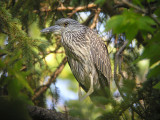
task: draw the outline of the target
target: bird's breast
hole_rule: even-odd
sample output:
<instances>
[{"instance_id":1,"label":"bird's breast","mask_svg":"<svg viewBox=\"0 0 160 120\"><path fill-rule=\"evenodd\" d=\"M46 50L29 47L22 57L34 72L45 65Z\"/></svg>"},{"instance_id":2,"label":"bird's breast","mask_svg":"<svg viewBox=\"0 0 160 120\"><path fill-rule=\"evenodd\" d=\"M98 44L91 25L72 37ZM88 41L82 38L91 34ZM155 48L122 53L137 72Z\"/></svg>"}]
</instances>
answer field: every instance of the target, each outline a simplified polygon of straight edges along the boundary
<instances>
[{"instance_id":1,"label":"bird's breast","mask_svg":"<svg viewBox=\"0 0 160 120\"><path fill-rule=\"evenodd\" d=\"M81 43L77 41L72 40L71 42L71 38L72 39L71 37L69 40L64 37L63 36L61 41L63 46L65 50L66 55L69 57L71 57L77 60L78 61L85 62L83 61L88 61L90 57L89 55L90 55L89 53L90 49L88 45L83 43Z\"/></svg>"}]
</instances>

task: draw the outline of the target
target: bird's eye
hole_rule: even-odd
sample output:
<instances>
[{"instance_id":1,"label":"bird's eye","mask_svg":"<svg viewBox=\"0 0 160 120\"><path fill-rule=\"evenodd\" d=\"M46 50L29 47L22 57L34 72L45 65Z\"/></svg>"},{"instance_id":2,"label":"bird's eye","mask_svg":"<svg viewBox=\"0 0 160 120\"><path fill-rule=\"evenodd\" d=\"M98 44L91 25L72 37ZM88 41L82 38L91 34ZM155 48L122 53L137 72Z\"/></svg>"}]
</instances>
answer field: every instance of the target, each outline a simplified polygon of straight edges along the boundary
<instances>
[{"instance_id":1,"label":"bird's eye","mask_svg":"<svg viewBox=\"0 0 160 120\"><path fill-rule=\"evenodd\" d=\"M67 27L69 23L67 22L65 22L64 25L64 27Z\"/></svg>"}]
</instances>

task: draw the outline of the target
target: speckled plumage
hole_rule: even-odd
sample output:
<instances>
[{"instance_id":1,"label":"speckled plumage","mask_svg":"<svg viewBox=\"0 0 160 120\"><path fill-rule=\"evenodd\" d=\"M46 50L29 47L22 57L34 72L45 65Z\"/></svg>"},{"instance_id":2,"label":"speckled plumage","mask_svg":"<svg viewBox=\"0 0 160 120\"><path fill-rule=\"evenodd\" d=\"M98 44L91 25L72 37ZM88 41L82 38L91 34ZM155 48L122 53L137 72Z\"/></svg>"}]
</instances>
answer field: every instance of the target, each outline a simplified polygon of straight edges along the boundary
<instances>
[{"instance_id":1,"label":"speckled plumage","mask_svg":"<svg viewBox=\"0 0 160 120\"><path fill-rule=\"evenodd\" d=\"M68 58L68 62L73 74L80 85L87 93L91 87L91 79L93 79L93 91L91 91L89 95L93 95L97 96L102 95L106 95L104 88L107 87L109 88L110 84L111 74L111 66L108 54L107 48L105 44L95 31L85 26L80 24L79 22L72 19L66 18L62 18L55 22L55 27L53 26L42 30L42 32L53 32L58 31L58 34L61 34L61 42L65 50L65 52Z\"/></svg>"}]
</instances>

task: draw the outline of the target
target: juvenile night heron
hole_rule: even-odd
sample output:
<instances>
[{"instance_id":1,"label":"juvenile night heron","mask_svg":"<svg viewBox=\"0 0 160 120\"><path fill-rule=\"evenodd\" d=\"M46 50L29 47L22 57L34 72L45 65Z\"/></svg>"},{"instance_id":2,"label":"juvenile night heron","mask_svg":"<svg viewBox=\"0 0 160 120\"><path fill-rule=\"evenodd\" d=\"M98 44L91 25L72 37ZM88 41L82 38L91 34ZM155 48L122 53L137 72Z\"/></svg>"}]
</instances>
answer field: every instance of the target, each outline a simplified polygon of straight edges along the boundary
<instances>
[{"instance_id":1,"label":"juvenile night heron","mask_svg":"<svg viewBox=\"0 0 160 120\"><path fill-rule=\"evenodd\" d=\"M55 22L55 25L41 30L42 33L52 32L55 34L60 34L61 36L61 42L65 50L65 52L68 58L68 62L72 72L81 87L85 90L86 94L83 98L80 95L80 100L84 100L86 97L91 96L108 96L105 87L109 88L110 84L111 74L111 69L110 60L108 54L107 48L105 44L95 31L81 24L77 21L69 18L62 18Z\"/></svg>"}]
</instances>

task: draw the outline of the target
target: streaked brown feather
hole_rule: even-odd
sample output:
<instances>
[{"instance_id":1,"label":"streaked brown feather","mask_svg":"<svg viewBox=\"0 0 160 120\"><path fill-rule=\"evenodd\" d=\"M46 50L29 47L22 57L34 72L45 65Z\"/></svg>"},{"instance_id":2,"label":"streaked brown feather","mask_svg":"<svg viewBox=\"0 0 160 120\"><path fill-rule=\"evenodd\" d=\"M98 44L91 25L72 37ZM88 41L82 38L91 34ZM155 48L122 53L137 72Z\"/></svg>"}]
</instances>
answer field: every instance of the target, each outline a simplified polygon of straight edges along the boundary
<instances>
[{"instance_id":1,"label":"streaked brown feather","mask_svg":"<svg viewBox=\"0 0 160 120\"><path fill-rule=\"evenodd\" d=\"M98 35L96 32L90 29L88 29L86 35L86 37L88 40L89 38L92 44L89 45L91 45L90 48L92 56L92 58L96 68L107 78L107 81L104 82L108 82L108 84L110 83L111 75L111 66L109 57L107 48L104 42Z\"/></svg>"}]
</instances>

